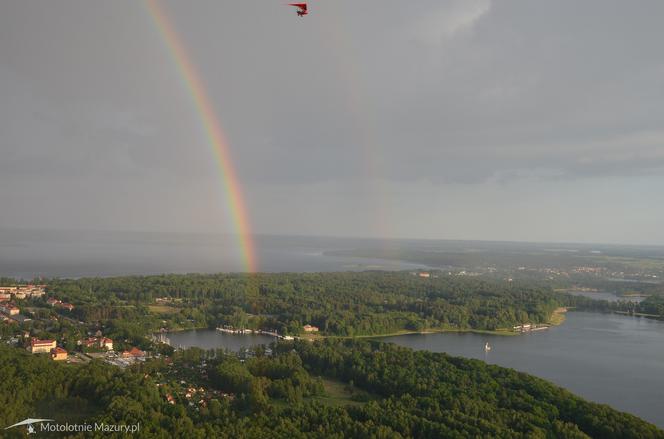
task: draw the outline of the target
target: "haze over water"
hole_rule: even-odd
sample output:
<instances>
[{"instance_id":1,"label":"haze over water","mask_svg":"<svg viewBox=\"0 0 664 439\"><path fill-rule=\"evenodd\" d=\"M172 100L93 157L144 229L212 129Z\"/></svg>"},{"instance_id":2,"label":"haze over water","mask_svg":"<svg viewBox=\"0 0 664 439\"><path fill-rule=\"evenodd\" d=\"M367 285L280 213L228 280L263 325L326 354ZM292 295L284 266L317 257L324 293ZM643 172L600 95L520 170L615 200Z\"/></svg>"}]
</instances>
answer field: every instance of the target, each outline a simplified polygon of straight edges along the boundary
<instances>
[{"instance_id":1,"label":"haze over water","mask_svg":"<svg viewBox=\"0 0 664 439\"><path fill-rule=\"evenodd\" d=\"M185 273L198 272L205 273L244 271L235 239L227 235L132 232L66 231L0 229L0 275L28 279L35 277L74 277L140 275L166 273ZM282 236L263 236L256 239L259 270L265 272L298 272L384 270L401 270L424 266L393 260L328 255L324 252L339 250L351 250L359 246L379 241L366 239Z\"/></svg>"}]
</instances>

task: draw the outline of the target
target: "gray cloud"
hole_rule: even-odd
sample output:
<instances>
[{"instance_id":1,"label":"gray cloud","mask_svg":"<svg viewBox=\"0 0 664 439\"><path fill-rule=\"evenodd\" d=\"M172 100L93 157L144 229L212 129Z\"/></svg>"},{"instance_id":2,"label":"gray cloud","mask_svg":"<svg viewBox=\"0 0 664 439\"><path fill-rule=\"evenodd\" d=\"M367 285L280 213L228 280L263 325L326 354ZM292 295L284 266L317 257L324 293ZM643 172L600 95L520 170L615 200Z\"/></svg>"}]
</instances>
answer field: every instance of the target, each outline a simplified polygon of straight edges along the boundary
<instances>
[{"instance_id":1,"label":"gray cloud","mask_svg":"<svg viewBox=\"0 0 664 439\"><path fill-rule=\"evenodd\" d=\"M164 1L164 4L207 85L208 92L224 126L257 230L268 232L343 234L373 234L377 221L389 222L392 232L403 236L472 237L461 229L501 204L512 208L486 230L472 229L484 238L547 239L535 225L519 227L524 236L514 236L515 206L528 199L536 211L548 202L583 209L583 189L600 183L607 193L664 183L664 84L663 29L664 4L656 0L630 4L618 1L540 2L508 0L340 1L314 3L311 15L299 21L281 2ZM66 0L48 3L28 0L2 3L0 10L0 203L19 209L25 201L50 204L54 219L30 219L30 225L97 225L110 228L213 230L228 227L218 173L198 116L163 41L141 2ZM430 223L414 225L411 211L429 212ZM471 206L465 200L476 198L493 205L486 194L494 194L495 207ZM609 225L591 228L600 240L610 237ZM0 225L23 224L20 214L0 219ZM522 186L538 187L547 199L519 191ZM664 219L662 210L649 207L646 215ZM428 203L446 196L445 210ZM449 209L464 210L467 216L450 215ZM560 194L563 189L576 193L574 200ZM198 214L185 215L173 203ZM563 239L568 229L550 239Z\"/></svg>"}]
</instances>

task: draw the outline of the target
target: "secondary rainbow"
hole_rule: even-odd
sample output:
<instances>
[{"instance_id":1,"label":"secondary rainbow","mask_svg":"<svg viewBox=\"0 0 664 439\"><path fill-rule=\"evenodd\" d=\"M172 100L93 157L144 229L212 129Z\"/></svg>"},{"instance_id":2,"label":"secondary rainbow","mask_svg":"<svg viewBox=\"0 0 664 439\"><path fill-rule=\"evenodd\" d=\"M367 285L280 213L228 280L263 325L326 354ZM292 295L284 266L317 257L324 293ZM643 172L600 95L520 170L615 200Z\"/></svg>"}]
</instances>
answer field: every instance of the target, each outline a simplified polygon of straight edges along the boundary
<instances>
[{"instance_id":1,"label":"secondary rainbow","mask_svg":"<svg viewBox=\"0 0 664 439\"><path fill-rule=\"evenodd\" d=\"M203 82L195 66L188 55L185 45L163 9L157 0L146 0L147 9L157 28L162 36L179 71L183 82L188 91L199 114L212 151L219 166L222 185L226 195L226 202L233 222L245 268L249 272L256 272L258 267L247 209L244 200L239 180L236 174L231 158L229 146L216 113L209 99Z\"/></svg>"}]
</instances>

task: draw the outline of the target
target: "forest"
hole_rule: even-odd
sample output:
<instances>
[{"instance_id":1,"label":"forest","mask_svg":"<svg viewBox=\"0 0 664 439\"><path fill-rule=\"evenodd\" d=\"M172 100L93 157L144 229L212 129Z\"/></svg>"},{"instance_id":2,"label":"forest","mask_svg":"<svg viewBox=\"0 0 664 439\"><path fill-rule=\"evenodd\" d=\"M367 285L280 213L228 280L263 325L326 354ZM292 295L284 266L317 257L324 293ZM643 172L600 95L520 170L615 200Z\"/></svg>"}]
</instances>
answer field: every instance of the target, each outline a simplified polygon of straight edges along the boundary
<instances>
[{"instance_id":1,"label":"forest","mask_svg":"<svg viewBox=\"0 0 664 439\"><path fill-rule=\"evenodd\" d=\"M47 306L44 297L23 300L20 312L31 314L30 335L55 338L70 351L79 349L75 341L98 329L115 340L117 350L136 346L153 351L154 357L124 369L96 360L81 365L52 362L46 355L30 355L24 350L0 344L0 420L5 426L36 414L65 422L141 423L141 437L280 437L435 438L439 437L558 438L664 438L662 431L634 416L580 398L541 379L509 369L437 353L421 352L354 336L429 329L496 330L523 322L545 323L559 305L597 311L664 312L661 300L653 296L640 305L624 302L611 303L555 292L544 283L519 281L510 282L437 274L425 278L409 272L349 272L345 273L199 274L44 280L48 285L47 295L76 305L72 311ZM214 327L220 325L249 328L276 329L285 334L300 334L303 324L318 325L323 336L259 347L243 354L196 349L178 350L152 343L146 336L158 328ZM2 336L18 335L23 326L2 325ZM6 431L8 437L21 437L22 431Z\"/></svg>"},{"instance_id":2,"label":"forest","mask_svg":"<svg viewBox=\"0 0 664 439\"><path fill-rule=\"evenodd\" d=\"M53 418L59 423L104 422L108 424L140 424L140 438L255 438L266 437L311 438L454 438L477 437L508 438L663 438L664 432L634 416L616 411L607 406L588 402L543 380L509 369L438 353L420 352L380 342L336 339L315 341L279 342L269 353L261 347L245 361L232 354L194 349L176 352L168 362L162 357L123 370L94 360L86 365L70 365L51 362L47 357L0 345L0 425L10 425L27 417ZM349 398L325 398L325 383L338 383L351 391ZM185 380L207 394L195 403L180 390ZM23 437L23 430L4 430L5 437Z\"/></svg>"},{"instance_id":3,"label":"forest","mask_svg":"<svg viewBox=\"0 0 664 439\"><path fill-rule=\"evenodd\" d=\"M116 349L128 349L135 345L147 350L154 347L147 336L157 331L229 326L240 329L276 330L283 335L303 336L303 326L309 324L320 328L313 337L351 337L427 331L495 331L508 334L514 326L524 323L547 324L557 307L604 312L640 313L649 317L662 317L664 310L660 296L651 296L639 304L625 301L609 302L554 291L549 284L537 281L506 281L467 276L457 276L433 272L428 279L409 272L341 272L335 273L220 274L192 274L41 280L48 284L47 296L16 301L23 313L32 318L28 325L34 336L55 339L69 351L77 349L77 341L86 336L86 331L101 331L116 342ZM21 335L25 325L2 325L0 336ZM75 305L71 311L47 305L46 297L53 297Z\"/></svg>"},{"instance_id":4,"label":"forest","mask_svg":"<svg viewBox=\"0 0 664 439\"><path fill-rule=\"evenodd\" d=\"M179 329L228 325L238 328L275 329L284 334L299 335L305 323L319 327L321 335L350 336L385 334L403 331L420 331L428 329L476 330L499 330L525 322L546 323L555 309L566 304L569 298L553 292L550 287L533 282L510 282L486 280L460 276L434 275L426 279L408 272L343 272L338 273L218 274L199 274L44 280L49 284L49 294L76 305L72 316L85 322L108 321L117 326L121 320L142 326L142 330ZM162 306L155 306L157 299Z\"/></svg>"}]
</instances>

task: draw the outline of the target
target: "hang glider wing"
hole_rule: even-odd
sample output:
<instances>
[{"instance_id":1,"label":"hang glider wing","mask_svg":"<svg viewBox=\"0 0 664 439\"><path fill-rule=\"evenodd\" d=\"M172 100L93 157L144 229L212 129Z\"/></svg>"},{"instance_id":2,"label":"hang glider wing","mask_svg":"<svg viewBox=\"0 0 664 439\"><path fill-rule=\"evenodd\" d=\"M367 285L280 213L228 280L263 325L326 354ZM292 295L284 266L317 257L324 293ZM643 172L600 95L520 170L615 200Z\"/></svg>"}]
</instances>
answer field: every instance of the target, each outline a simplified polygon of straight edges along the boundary
<instances>
[{"instance_id":1,"label":"hang glider wing","mask_svg":"<svg viewBox=\"0 0 664 439\"><path fill-rule=\"evenodd\" d=\"M308 14L308 8L307 3L291 3L288 5L293 6L298 8L297 14L300 16L303 16Z\"/></svg>"},{"instance_id":2,"label":"hang glider wing","mask_svg":"<svg viewBox=\"0 0 664 439\"><path fill-rule=\"evenodd\" d=\"M293 6L298 8L302 11L306 13L308 8L307 3L291 3L290 6Z\"/></svg>"}]
</instances>

